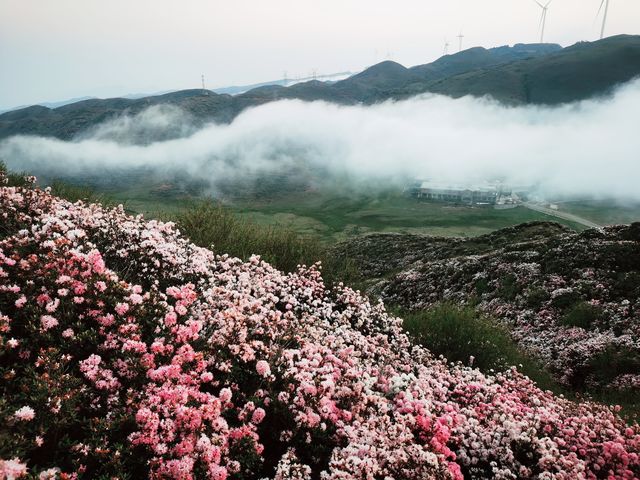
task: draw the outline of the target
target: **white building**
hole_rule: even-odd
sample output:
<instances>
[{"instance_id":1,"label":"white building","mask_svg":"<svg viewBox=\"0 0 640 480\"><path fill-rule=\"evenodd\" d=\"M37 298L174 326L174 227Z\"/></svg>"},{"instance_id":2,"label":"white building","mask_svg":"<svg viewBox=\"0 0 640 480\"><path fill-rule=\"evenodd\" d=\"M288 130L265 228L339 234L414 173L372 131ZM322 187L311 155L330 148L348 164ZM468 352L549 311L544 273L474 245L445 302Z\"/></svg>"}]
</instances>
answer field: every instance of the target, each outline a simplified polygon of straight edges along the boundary
<instances>
[{"instance_id":1,"label":"white building","mask_svg":"<svg viewBox=\"0 0 640 480\"><path fill-rule=\"evenodd\" d=\"M435 201L440 201L463 204L496 204L500 196L510 194L510 192L504 192L502 185L498 184L467 185L455 184L451 184L429 181L424 181L419 184L415 190L415 195L419 198Z\"/></svg>"}]
</instances>

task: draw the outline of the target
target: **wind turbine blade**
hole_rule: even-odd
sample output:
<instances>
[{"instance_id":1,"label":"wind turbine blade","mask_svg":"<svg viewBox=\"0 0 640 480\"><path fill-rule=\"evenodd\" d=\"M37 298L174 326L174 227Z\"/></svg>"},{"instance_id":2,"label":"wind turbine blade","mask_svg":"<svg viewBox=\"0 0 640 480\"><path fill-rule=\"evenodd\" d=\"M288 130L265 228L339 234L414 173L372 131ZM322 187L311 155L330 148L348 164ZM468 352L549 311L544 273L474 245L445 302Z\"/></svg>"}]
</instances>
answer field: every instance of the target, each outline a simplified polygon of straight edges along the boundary
<instances>
[{"instance_id":1,"label":"wind turbine blade","mask_svg":"<svg viewBox=\"0 0 640 480\"><path fill-rule=\"evenodd\" d=\"M609 0L604 0L605 6L601 31L600 38L604 38L604 34L606 25L608 11L609 5Z\"/></svg>"},{"instance_id":2,"label":"wind turbine blade","mask_svg":"<svg viewBox=\"0 0 640 480\"><path fill-rule=\"evenodd\" d=\"M546 8L551 4L553 0L549 0L546 4L544 8Z\"/></svg>"},{"instance_id":3,"label":"wind turbine blade","mask_svg":"<svg viewBox=\"0 0 640 480\"><path fill-rule=\"evenodd\" d=\"M602 8L605 2L605 0L602 0L596 16L596 18L599 16L602 10Z\"/></svg>"},{"instance_id":4,"label":"wind turbine blade","mask_svg":"<svg viewBox=\"0 0 640 480\"><path fill-rule=\"evenodd\" d=\"M545 8L544 5L543 5L537 0L532 0L542 8L544 9Z\"/></svg>"}]
</instances>

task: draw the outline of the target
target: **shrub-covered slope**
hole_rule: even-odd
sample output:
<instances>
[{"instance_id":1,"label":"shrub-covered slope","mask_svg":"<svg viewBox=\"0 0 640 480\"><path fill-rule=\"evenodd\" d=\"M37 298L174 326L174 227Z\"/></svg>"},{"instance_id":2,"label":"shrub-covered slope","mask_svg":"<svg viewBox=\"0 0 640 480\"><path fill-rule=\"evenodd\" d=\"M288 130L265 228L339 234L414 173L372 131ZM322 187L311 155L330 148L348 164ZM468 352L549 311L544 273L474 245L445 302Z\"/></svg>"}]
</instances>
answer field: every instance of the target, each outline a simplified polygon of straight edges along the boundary
<instances>
[{"instance_id":1,"label":"shrub-covered slope","mask_svg":"<svg viewBox=\"0 0 640 480\"><path fill-rule=\"evenodd\" d=\"M285 275L255 257L245 263L191 244L169 224L124 215L123 210L63 201L41 190L0 186L0 478L149 478L274 479L577 478L637 478L640 474L640 427L627 425L609 409L593 404L576 404L541 391L514 370L491 376L434 358L425 349L411 344L401 329L401 322L347 287L326 288L314 267Z\"/></svg>"},{"instance_id":2,"label":"shrub-covered slope","mask_svg":"<svg viewBox=\"0 0 640 480\"><path fill-rule=\"evenodd\" d=\"M577 388L592 387L640 392L640 223L575 233L557 224L531 223L501 230L485 236L454 241L421 236L379 235L357 239L340 247L341 253L355 258L365 276L380 278L373 288L385 302L420 311L442 301L477 304L479 308L499 319L510 331L519 344L536 355L565 383Z\"/></svg>"}]
</instances>

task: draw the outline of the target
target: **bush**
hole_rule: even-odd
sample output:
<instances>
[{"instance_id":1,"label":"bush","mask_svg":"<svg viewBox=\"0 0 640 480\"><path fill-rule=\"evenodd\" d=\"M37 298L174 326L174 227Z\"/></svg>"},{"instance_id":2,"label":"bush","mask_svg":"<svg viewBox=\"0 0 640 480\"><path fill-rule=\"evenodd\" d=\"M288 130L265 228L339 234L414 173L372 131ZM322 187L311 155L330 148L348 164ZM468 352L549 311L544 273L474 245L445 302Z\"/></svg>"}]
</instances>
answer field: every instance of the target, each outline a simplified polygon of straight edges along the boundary
<instances>
[{"instance_id":1,"label":"bush","mask_svg":"<svg viewBox=\"0 0 640 480\"><path fill-rule=\"evenodd\" d=\"M483 294L488 292L490 290L489 283L488 279L484 278L480 278L478 279L477 279L474 286L475 286L475 290L478 296L482 296Z\"/></svg>"},{"instance_id":2,"label":"bush","mask_svg":"<svg viewBox=\"0 0 640 480\"><path fill-rule=\"evenodd\" d=\"M245 263L192 246L169 224L128 216L120 209L107 210L62 201L36 189L19 192L0 187L0 213L22 232L0 241L0 478L123 479L274 479L365 478L441 479L488 478L498 472L507 478L530 477L596 478L602 472L615 479L640 476L640 427L628 427L607 408L590 403L573 404L541 391L515 371L486 376L476 370L448 366L405 338L399 321L349 288L326 289L313 268L285 275L254 257Z\"/></svg>"},{"instance_id":3,"label":"bush","mask_svg":"<svg viewBox=\"0 0 640 480\"><path fill-rule=\"evenodd\" d=\"M545 302L549 300L550 295L544 288L538 287L533 287L528 290L526 296L526 304L531 308L540 308Z\"/></svg>"},{"instance_id":4,"label":"bush","mask_svg":"<svg viewBox=\"0 0 640 480\"><path fill-rule=\"evenodd\" d=\"M552 300L553 307L563 310L573 306L580 301L580 296L577 292L573 291L568 291L556 297Z\"/></svg>"},{"instance_id":5,"label":"bush","mask_svg":"<svg viewBox=\"0 0 640 480\"><path fill-rule=\"evenodd\" d=\"M497 292L500 298L507 301L511 301L515 299L520 290L520 289L517 283L517 278L512 274L508 274L501 280L500 285Z\"/></svg>"},{"instance_id":6,"label":"bush","mask_svg":"<svg viewBox=\"0 0 640 480\"><path fill-rule=\"evenodd\" d=\"M593 375L598 382L604 384L609 382L619 375L630 374L637 374L640 370L640 353L627 347L622 347L611 345L601 352L593 356L588 366L590 375Z\"/></svg>"},{"instance_id":7,"label":"bush","mask_svg":"<svg viewBox=\"0 0 640 480\"><path fill-rule=\"evenodd\" d=\"M6 166L4 162L0 160L0 178L5 178L5 185L11 187L30 187L33 183L33 177L28 176L26 172L17 173L9 171Z\"/></svg>"},{"instance_id":8,"label":"bush","mask_svg":"<svg viewBox=\"0 0 640 480\"><path fill-rule=\"evenodd\" d=\"M538 362L525 353L521 351L509 335L508 331L494 320L470 307L447 303L443 303L423 312L402 312L404 328L415 340L429 349L436 355L442 355L450 361L473 366L485 372L492 370L503 370L515 366L544 390L550 390L556 393L567 393ZM473 362L469 361L473 356Z\"/></svg>"},{"instance_id":9,"label":"bush","mask_svg":"<svg viewBox=\"0 0 640 480\"><path fill-rule=\"evenodd\" d=\"M196 245L213 248L217 253L225 253L245 260L254 254L258 254L266 261L286 272L295 271L298 265L312 265L321 260L323 267L323 277L328 281L352 279L356 277L356 270L350 259L339 259L329 254L327 247L319 240L300 235L290 229L280 226L261 226L241 218L221 204L211 200L207 200L193 203L183 211L166 218L176 222L180 230Z\"/></svg>"},{"instance_id":10,"label":"bush","mask_svg":"<svg viewBox=\"0 0 640 480\"><path fill-rule=\"evenodd\" d=\"M560 320L561 324L572 327L578 327L586 330L591 328L595 322L602 317L602 309L599 307L586 302L581 302L574 305Z\"/></svg>"}]
</instances>

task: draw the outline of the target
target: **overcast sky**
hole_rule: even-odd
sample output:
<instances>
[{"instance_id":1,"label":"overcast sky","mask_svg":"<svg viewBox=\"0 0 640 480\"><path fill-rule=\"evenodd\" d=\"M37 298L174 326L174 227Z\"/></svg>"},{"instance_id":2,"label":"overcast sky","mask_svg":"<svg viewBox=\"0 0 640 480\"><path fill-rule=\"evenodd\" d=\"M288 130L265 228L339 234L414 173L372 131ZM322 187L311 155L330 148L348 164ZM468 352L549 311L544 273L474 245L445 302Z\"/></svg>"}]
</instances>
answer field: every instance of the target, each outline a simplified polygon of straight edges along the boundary
<instances>
[{"instance_id":1,"label":"overcast sky","mask_svg":"<svg viewBox=\"0 0 640 480\"><path fill-rule=\"evenodd\" d=\"M314 69L319 73L354 71L389 58L407 66L429 62L442 55L446 37L452 53L458 50L458 33L464 32L464 47L479 46L489 47L538 41L541 9L531 0L232 0L0 0L0 109L26 104L85 96L110 96L199 87L201 74L205 75L207 88L253 83L282 78L285 70L290 78L309 75ZM545 40L566 46L581 40L594 40L599 37L600 21L596 16L601 0L553 0L549 8ZM611 0L606 35L640 33L640 0Z\"/></svg>"}]
</instances>

